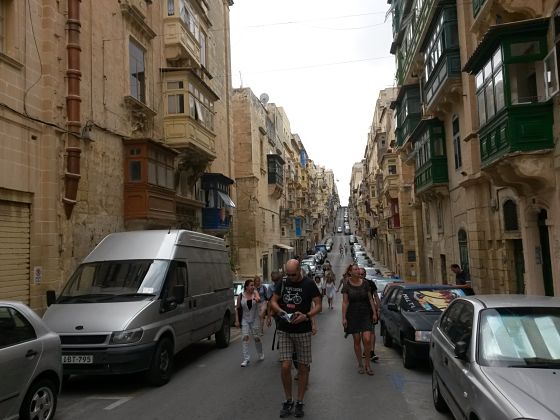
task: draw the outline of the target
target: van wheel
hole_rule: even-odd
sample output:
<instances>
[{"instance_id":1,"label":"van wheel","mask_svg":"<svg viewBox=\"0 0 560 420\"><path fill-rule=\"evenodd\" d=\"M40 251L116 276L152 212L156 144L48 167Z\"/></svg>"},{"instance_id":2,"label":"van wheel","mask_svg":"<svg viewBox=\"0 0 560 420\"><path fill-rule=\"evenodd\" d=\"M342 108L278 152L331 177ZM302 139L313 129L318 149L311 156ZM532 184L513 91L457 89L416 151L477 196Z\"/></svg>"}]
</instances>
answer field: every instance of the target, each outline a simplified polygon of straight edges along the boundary
<instances>
[{"instance_id":1,"label":"van wheel","mask_svg":"<svg viewBox=\"0 0 560 420\"><path fill-rule=\"evenodd\" d=\"M437 411L444 413L450 411L445 401L441 395L435 369L432 369L432 393L434 406Z\"/></svg>"},{"instance_id":2,"label":"van wheel","mask_svg":"<svg viewBox=\"0 0 560 420\"><path fill-rule=\"evenodd\" d=\"M225 348L229 346L231 333L230 332L230 322L229 315L225 314L222 325L219 331L215 333L216 344L218 348Z\"/></svg>"},{"instance_id":3,"label":"van wheel","mask_svg":"<svg viewBox=\"0 0 560 420\"><path fill-rule=\"evenodd\" d=\"M391 347L392 345L392 338L386 328L384 324L381 324L381 332L383 339L383 343L385 347Z\"/></svg>"},{"instance_id":4,"label":"van wheel","mask_svg":"<svg viewBox=\"0 0 560 420\"><path fill-rule=\"evenodd\" d=\"M49 420L53 419L56 411L58 389L52 381L46 378L38 380L32 384L24 398L20 410L20 419L23 420L40 419Z\"/></svg>"},{"instance_id":5,"label":"van wheel","mask_svg":"<svg viewBox=\"0 0 560 420\"><path fill-rule=\"evenodd\" d=\"M165 337L158 342L155 350L151 365L147 373L147 378L150 384L157 386L161 386L169 382L172 374L173 366L173 343L169 338Z\"/></svg>"}]
</instances>

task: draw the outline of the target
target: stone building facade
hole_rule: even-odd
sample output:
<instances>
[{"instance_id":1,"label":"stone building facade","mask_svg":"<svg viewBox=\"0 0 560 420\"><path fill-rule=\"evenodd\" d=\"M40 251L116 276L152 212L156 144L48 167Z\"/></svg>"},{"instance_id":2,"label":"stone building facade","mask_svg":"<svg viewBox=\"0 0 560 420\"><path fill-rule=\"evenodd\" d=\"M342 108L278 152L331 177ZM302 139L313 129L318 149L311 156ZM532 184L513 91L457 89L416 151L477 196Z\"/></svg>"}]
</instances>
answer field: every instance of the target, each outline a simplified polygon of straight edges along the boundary
<instances>
[{"instance_id":1,"label":"stone building facade","mask_svg":"<svg viewBox=\"0 0 560 420\"><path fill-rule=\"evenodd\" d=\"M414 163L415 185L416 227L419 281L454 283L454 277L448 266L453 263L460 264L470 275L473 285L478 292L498 292L556 295L560 293L560 259L559 164L558 127L553 123L558 116L558 53L555 47L559 38L558 5L556 1L482 0L463 2L444 0L391 0L394 39L390 50L396 57L399 93L395 105L397 117L396 136L397 150L403 161Z\"/></svg>"},{"instance_id":2,"label":"stone building facade","mask_svg":"<svg viewBox=\"0 0 560 420\"><path fill-rule=\"evenodd\" d=\"M231 130L228 21L231 1L171 0L167 2L124 0L117 2L91 2L45 0L1 2L0 67L0 263L0 298L21 300L39 311L45 306L45 290L52 289L59 291L70 274L85 255L108 233L129 229L188 227L227 237L231 224L231 212L217 191L227 193L228 182L233 182ZM207 209L219 215L205 225ZM223 31L210 31L212 25L227 28ZM203 173L208 175L203 189Z\"/></svg>"},{"instance_id":3,"label":"stone building facade","mask_svg":"<svg viewBox=\"0 0 560 420\"><path fill-rule=\"evenodd\" d=\"M234 89L233 102L235 150L235 179L237 187L237 233L235 243L238 256L238 277L249 278L259 274L265 281L269 280L271 271L282 269L289 258L303 255L324 237L330 219L326 214L334 214L328 207L338 202L333 172L317 165L308 157L302 142L297 134L292 134L289 120L282 107L266 102L264 94L257 98L249 88Z\"/></svg>"}]
</instances>

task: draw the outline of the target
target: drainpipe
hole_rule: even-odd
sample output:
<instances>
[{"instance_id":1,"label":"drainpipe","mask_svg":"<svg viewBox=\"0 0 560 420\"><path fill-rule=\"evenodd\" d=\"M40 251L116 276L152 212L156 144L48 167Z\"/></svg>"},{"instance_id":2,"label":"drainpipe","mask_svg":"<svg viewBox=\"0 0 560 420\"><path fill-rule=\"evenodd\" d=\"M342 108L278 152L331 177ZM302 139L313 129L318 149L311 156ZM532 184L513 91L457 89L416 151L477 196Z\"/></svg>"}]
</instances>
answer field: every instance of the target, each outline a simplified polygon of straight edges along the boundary
<instances>
[{"instance_id":1,"label":"drainpipe","mask_svg":"<svg viewBox=\"0 0 560 420\"><path fill-rule=\"evenodd\" d=\"M72 211L76 203L77 193L80 177L80 156L81 152L80 145L81 130L80 113L80 105L81 101L80 92L80 82L81 78L80 63L80 54L81 50L79 37L81 26L79 12L81 0L68 0L68 17L66 22L66 26L68 31L67 50L67 94L66 99L67 121L67 129L66 168L64 180L64 195L63 200L65 212L67 219L71 218Z\"/></svg>"}]
</instances>

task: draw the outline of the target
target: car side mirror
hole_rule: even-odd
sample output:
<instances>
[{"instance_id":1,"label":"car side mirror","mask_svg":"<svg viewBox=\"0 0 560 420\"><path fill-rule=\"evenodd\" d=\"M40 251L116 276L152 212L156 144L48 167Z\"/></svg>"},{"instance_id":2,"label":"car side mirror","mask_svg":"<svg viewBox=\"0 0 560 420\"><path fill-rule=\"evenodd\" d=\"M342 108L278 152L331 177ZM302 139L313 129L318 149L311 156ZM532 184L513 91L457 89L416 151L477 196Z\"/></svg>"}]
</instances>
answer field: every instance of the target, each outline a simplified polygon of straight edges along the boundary
<instances>
[{"instance_id":1,"label":"car side mirror","mask_svg":"<svg viewBox=\"0 0 560 420\"><path fill-rule=\"evenodd\" d=\"M183 285L175 285L173 288L172 292L173 298L176 304L180 304L184 303L185 297L185 286Z\"/></svg>"},{"instance_id":2,"label":"car side mirror","mask_svg":"<svg viewBox=\"0 0 560 420\"><path fill-rule=\"evenodd\" d=\"M56 303L56 292L53 290L47 290L46 293L46 298L47 306L51 306L52 304Z\"/></svg>"},{"instance_id":3,"label":"car side mirror","mask_svg":"<svg viewBox=\"0 0 560 420\"><path fill-rule=\"evenodd\" d=\"M397 304L393 303L388 303L388 309L392 311L398 312L398 308Z\"/></svg>"},{"instance_id":4,"label":"car side mirror","mask_svg":"<svg viewBox=\"0 0 560 420\"><path fill-rule=\"evenodd\" d=\"M455 346L454 353L456 358L463 360L467 360L468 343L465 341L460 341L455 344Z\"/></svg>"}]
</instances>

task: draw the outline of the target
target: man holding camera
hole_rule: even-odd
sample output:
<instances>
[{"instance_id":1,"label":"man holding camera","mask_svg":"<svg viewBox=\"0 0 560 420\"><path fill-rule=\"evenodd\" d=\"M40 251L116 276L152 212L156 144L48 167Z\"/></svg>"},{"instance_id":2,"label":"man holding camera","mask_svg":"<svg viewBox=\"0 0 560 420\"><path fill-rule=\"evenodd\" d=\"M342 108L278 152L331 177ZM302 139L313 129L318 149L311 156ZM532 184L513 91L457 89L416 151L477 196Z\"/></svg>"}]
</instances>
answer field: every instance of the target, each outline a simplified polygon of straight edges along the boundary
<instances>
[{"instance_id":1,"label":"man holding camera","mask_svg":"<svg viewBox=\"0 0 560 420\"><path fill-rule=\"evenodd\" d=\"M278 323L278 334L281 368L281 375L286 399L282 405L280 413L281 418L289 417L294 409L294 417L304 417L303 402L308 380L309 367L312 360L311 355L312 317L321 312L321 293L311 279L302 276L299 261L295 260L289 260L286 265L286 277L277 283L270 303L273 312L277 315ZM295 406L292 397L292 379L291 370L293 353L297 354L298 362L298 394Z\"/></svg>"}]
</instances>

